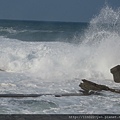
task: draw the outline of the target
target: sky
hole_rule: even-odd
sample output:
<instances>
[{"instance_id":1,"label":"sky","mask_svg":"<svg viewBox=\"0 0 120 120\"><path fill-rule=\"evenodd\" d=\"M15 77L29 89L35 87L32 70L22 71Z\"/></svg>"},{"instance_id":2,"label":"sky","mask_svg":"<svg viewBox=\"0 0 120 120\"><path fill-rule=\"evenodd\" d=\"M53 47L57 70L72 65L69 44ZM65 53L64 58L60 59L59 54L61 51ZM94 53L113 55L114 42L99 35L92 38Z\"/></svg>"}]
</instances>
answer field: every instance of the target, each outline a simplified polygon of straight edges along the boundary
<instances>
[{"instance_id":1,"label":"sky","mask_svg":"<svg viewBox=\"0 0 120 120\"><path fill-rule=\"evenodd\" d=\"M57 21L74 22L88 22L94 15L98 14L102 7L105 6L105 0L0 0L0 19L6 19L23 20L27 20L46 21ZM119 6L120 8L120 0L106 0L109 5L115 9L117 9Z\"/></svg>"}]
</instances>

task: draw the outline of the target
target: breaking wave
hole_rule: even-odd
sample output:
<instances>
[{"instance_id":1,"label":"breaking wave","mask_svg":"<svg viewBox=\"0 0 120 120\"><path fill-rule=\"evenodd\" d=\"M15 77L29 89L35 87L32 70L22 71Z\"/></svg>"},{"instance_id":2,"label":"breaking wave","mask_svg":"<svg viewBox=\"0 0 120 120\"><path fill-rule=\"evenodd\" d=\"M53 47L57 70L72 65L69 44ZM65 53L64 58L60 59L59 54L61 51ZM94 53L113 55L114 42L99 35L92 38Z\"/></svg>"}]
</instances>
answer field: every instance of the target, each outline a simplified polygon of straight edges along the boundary
<instances>
[{"instance_id":1,"label":"breaking wave","mask_svg":"<svg viewBox=\"0 0 120 120\"><path fill-rule=\"evenodd\" d=\"M0 38L0 68L7 71L32 73L32 75L40 76L41 78L48 79L52 79L61 78L63 79L68 78L66 79L81 78L85 77L88 78L107 78L107 79L111 78L110 69L112 67L120 63L120 56L119 52L120 46L120 9L114 10L110 7L109 6L105 6L100 12L100 13L91 20L89 26L85 31L83 35L80 35L80 37L76 37L74 38L79 40L77 41L81 41L83 42L78 45L74 44L65 42L55 42L57 41L51 42L25 42L14 39L6 38L2 36ZM12 30L12 32L16 32L14 31Z\"/></svg>"}]
</instances>

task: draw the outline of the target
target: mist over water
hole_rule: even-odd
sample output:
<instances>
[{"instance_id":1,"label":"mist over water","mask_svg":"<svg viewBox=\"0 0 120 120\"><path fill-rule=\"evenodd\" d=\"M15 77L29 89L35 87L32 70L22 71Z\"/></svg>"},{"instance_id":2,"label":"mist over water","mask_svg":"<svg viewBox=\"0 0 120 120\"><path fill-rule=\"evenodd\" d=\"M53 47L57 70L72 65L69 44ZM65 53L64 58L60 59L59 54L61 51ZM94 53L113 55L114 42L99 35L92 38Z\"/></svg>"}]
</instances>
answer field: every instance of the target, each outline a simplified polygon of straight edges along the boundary
<instances>
[{"instance_id":1,"label":"mist over water","mask_svg":"<svg viewBox=\"0 0 120 120\"><path fill-rule=\"evenodd\" d=\"M32 75L38 76L44 79L59 79L87 78L97 78L95 79L104 78L111 79L110 68L118 64L119 64L120 57L119 53L120 43L120 22L119 24L120 18L120 9L114 10L108 6L105 6L100 12L100 13L91 20L89 25L85 30L84 28L84 33L80 34L81 35L74 36L72 41L76 40L81 42L79 44L75 44L73 43L56 41L50 42L42 41L44 42L36 42L30 41L32 42L20 41L16 39L6 38L4 37L6 36L1 36L0 39L1 44L0 45L0 49L1 53L0 58L0 68L5 70L8 71L28 73L32 73ZM12 30L11 34L13 34L17 32L18 31Z\"/></svg>"}]
</instances>

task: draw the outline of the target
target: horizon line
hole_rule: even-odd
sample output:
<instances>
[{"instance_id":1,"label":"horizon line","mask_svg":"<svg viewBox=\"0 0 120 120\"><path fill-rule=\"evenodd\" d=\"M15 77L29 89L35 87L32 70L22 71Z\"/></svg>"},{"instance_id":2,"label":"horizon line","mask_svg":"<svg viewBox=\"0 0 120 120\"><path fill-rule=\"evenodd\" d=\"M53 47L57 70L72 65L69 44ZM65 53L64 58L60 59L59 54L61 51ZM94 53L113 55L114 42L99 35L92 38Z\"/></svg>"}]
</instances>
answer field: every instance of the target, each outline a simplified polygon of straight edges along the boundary
<instances>
[{"instance_id":1,"label":"horizon line","mask_svg":"<svg viewBox=\"0 0 120 120\"><path fill-rule=\"evenodd\" d=\"M64 21L52 20L54 21L50 20L34 20L30 19L30 20L25 19L27 20L21 19L0 19L0 21L5 21L3 20L8 21L22 21L31 22L29 21L34 22L53 22L66 23L88 23L90 22L83 21L79 22L81 21Z\"/></svg>"}]
</instances>

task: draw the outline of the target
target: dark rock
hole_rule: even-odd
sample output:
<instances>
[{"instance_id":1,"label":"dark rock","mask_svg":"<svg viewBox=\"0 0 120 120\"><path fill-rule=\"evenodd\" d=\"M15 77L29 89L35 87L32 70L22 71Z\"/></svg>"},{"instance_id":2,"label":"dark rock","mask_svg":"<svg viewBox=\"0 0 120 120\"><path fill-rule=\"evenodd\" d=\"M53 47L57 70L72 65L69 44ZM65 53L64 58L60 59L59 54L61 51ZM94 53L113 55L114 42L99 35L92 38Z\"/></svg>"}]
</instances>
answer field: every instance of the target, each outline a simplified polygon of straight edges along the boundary
<instances>
[{"instance_id":1,"label":"dark rock","mask_svg":"<svg viewBox=\"0 0 120 120\"><path fill-rule=\"evenodd\" d=\"M120 83L120 65L118 65L110 69L110 71L113 75L113 78L115 82Z\"/></svg>"},{"instance_id":2,"label":"dark rock","mask_svg":"<svg viewBox=\"0 0 120 120\"><path fill-rule=\"evenodd\" d=\"M6 70L0 69L0 71L4 71Z\"/></svg>"},{"instance_id":3,"label":"dark rock","mask_svg":"<svg viewBox=\"0 0 120 120\"><path fill-rule=\"evenodd\" d=\"M86 93L90 94L89 92L92 91L91 93L92 95L93 94L97 91L98 92L103 90L108 91L115 92L116 93L120 93L120 90L115 89L111 88L108 87L108 86L97 84L93 82L89 81L85 79L81 80L84 82L79 84L81 85L79 85L83 90L84 91L83 94L88 94Z\"/></svg>"},{"instance_id":4,"label":"dark rock","mask_svg":"<svg viewBox=\"0 0 120 120\"><path fill-rule=\"evenodd\" d=\"M84 82L79 84L81 85L79 85L84 91L88 91L92 90L97 91L105 90L109 90L110 88L104 85L100 85L90 81L83 79L82 81Z\"/></svg>"}]
</instances>

